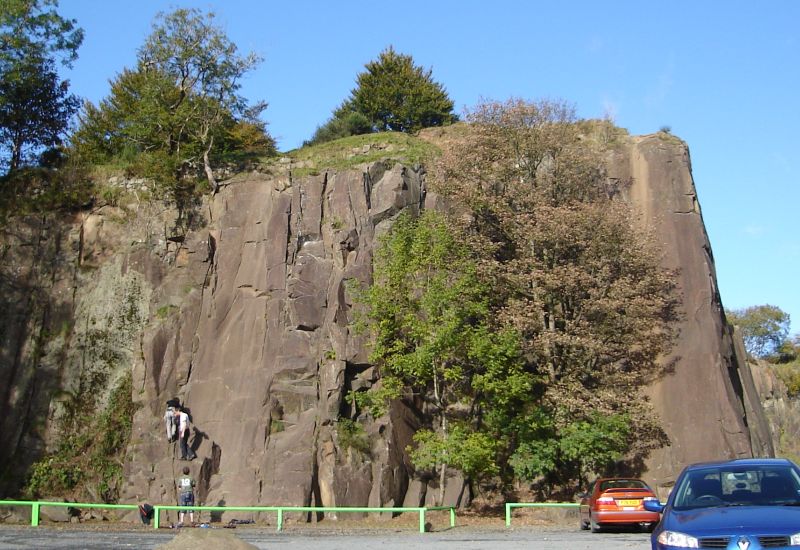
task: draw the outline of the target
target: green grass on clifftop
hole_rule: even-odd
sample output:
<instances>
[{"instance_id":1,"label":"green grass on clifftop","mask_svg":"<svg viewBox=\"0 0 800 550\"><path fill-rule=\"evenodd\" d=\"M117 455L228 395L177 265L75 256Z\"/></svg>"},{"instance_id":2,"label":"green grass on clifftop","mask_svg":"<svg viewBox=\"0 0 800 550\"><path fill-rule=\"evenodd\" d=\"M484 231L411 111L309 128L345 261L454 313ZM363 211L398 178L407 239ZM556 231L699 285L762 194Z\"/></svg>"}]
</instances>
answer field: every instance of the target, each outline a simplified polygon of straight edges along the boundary
<instances>
[{"instance_id":1,"label":"green grass on clifftop","mask_svg":"<svg viewBox=\"0 0 800 550\"><path fill-rule=\"evenodd\" d=\"M340 170L350 169L360 165L382 160L391 160L411 165L422 164L438 155L440 151L435 145L411 135L395 132L380 133L352 136L317 145L304 147L290 151L283 156L292 159L292 171L297 176L312 175L317 174L327 169Z\"/></svg>"}]
</instances>

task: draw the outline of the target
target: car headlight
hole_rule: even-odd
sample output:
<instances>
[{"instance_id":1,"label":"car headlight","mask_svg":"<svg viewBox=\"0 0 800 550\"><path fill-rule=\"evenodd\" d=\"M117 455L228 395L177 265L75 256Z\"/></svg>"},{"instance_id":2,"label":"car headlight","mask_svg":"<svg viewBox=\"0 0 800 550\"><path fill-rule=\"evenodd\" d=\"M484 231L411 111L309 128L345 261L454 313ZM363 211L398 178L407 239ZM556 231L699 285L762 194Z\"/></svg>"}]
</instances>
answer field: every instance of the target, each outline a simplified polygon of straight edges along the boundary
<instances>
[{"instance_id":1,"label":"car headlight","mask_svg":"<svg viewBox=\"0 0 800 550\"><path fill-rule=\"evenodd\" d=\"M800 546L800 533L797 533L790 536L790 546Z\"/></svg>"},{"instance_id":2,"label":"car headlight","mask_svg":"<svg viewBox=\"0 0 800 550\"><path fill-rule=\"evenodd\" d=\"M686 548L699 548L698 539L680 532L670 531L667 530L660 533L657 539L658 543L668 546Z\"/></svg>"}]
</instances>

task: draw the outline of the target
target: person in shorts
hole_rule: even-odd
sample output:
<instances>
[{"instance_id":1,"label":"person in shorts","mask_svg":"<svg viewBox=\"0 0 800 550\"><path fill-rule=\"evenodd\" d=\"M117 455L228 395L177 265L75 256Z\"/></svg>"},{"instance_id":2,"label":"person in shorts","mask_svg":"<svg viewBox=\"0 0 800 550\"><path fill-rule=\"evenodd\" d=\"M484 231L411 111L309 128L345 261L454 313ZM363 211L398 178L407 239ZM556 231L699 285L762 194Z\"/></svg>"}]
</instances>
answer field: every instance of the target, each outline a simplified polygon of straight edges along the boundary
<instances>
[{"instance_id":1,"label":"person in shorts","mask_svg":"<svg viewBox=\"0 0 800 550\"><path fill-rule=\"evenodd\" d=\"M178 503L179 506L193 506L195 502L194 497L195 480L190 475L190 468L186 465L183 469L183 475L177 481L177 486L179 498ZM182 508L179 512L179 518L178 527L182 527L184 522L186 510ZM193 511L192 509L188 510L190 519L190 523L194 525Z\"/></svg>"}]
</instances>

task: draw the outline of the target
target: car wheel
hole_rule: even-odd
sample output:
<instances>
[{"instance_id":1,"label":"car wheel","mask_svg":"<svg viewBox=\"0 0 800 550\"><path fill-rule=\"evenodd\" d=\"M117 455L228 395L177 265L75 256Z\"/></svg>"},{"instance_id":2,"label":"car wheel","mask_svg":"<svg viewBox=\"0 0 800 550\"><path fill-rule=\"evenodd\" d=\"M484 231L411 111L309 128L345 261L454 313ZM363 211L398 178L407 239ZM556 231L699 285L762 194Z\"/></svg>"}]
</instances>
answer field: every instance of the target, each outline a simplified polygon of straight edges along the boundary
<instances>
[{"instance_id":1,"label":"car wheel","mask_svg":"<svg viewBox=\"0 0 800 550\"><path fill-rule=\"evenodd\" d=\"M601 532L602 528L600 526L594 519L590 514L590 522L591 532L593 533L597 533Z\"/></svg>"}]
</instances>

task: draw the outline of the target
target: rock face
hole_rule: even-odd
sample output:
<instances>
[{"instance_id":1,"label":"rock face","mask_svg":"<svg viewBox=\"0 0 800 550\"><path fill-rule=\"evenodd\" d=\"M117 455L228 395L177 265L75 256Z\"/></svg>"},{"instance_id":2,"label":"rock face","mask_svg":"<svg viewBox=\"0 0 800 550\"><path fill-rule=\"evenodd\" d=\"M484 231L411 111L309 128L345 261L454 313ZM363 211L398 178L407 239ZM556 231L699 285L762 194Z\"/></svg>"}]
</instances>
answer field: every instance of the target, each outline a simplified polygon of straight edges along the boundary
<instances>
[{"instance_id":1,"label":"rock face","mask_svg":"<svg viewBox=\"0 0 800 550\"><path fill-rule=\"evenodd\" d=\"M670 486L682 465L698 461L755 456L770 456L774 454L769 433L742 347L737 351L732 333L726 322L718 290L711 246L706 233L692 176L688 149L676 138L663 134L628 139L609 159L609 177L628 184L626 197L641 215L643 225L654 230L665 253L664 266L679 270L679 288L682 298L683 317L677 342L672 354L664 359L669 368L667 374L647 391L672 444L655 452L650 458L647 476L658 485Z\"/></svg>"},{"instance_id":2,"label":"rock face","mask_svg":"<svg viewBox=\"0 0 800 550\"><path fill-rule=\"evenodd\" d=\"M770 429L773 443L775 447L776 455L786 457L796 461L800 458L800 442L796 436L800 431L800 400L797 395L791 396L785 384L775 373L775 366L760 361L752 366L756 385Z\"/></svg>"},{"instance_id":3,"label":"rock face","mask_svg":"<svg viewBox=\"0 0 800 550\"><path fill-rule=\"evenodd\" d=\"M143 362L136 365L134 380L141 406L134 423L135 439L127 466L127 497L164 503L175 499L173 481L183 463L176 462L175 445L167 446L161 420L167 398L176 397L189 408L196 429L192 440L200 459L190 465L199 479L198 495L200 502L235 505L401 505L405 497L409 478L403 463L407 428L393 426L394 419L372 426L372 448L358 450L338 442L336 420L351 414L344 397L351 388L374 381L361 337L351 333L351 283L369 283L374 240L402 209L420 210L424 194L422 173L399 165L386 166L378 162L361 171L326 173L297 180L251 175L229 181L211 207L212 224L187 238L179 269L171 272L162 286L169 295L187 289L165 320L143 334ZM392 417L403 420L402 411Z\"/></svg>"},{"instance_id":4,"label":"rock face","mask_svg":"<svg viewBox=\"0 0 800 550\"><path fill-rule=\"evenodd\" d=\"M132 205L130 220L119 208L107 207L76 214L21 217L6 225L0 234L0 342L0 494L12 494L21 484L28 468L58 437L65 409L85 405L102 408L110 391L122 375L131 370L142 328L148 319L152 288L159 284L164 258L168 256L168 243L152 229L166 226L169 216Z\"/></svg>"},{"instance_id":5,"label":"rock face","mask_svg":"<svg viewBox=\"0 0 800 550\"><path fill-rule=\"evenodd\" d=\"M138 407L125 465L122 501L169 503L176 500L174 481L187 464L198 481L197 502L213 505L417 506L433 499L427 481L413 478L405 450L419 422L416 412L397 404L386 417L366 425L366 436L348 431L346 420L357 416L346 398L348 392L377 383L364 337L353 332L353 294L359 284L369 284L374 243L403 209L417 212L426 205L424 171L395 164L375 163L357 170L308 176L246 174L232 178L200 210L204 215L186 236L170 236L176 213L142 211L128 218L114 209L24 227L4 237L3 324L0 379L1 405L0 462L17 465L5 474L16 477L41 453L54 433L62 392L84 373L102 369L108 389L121 372L133 371L133 399ZM666 360L671 371L648 390L672 444L653 453L645 476L667 487L685 462L716 458L772 454L771 440L747 365L738 359L734 336L726 325L715 279L713 260L692 181L687 147L672 137L657 135L623 139L608 158L609 177L628 184L625 195L665 246L665 265L679 268L684 315L676 349ZM198 456L194 463L179 462L176 444L167 442L162 419L167 399L178 398L190 411L194 428L190 441ZM445 497L448 504L465 503L469 496L461 477L449 477ZM88 359L85 350L99 340L108 352ZM60 337L56 326L69 324Z\"/></svg>"}]
</instances>

